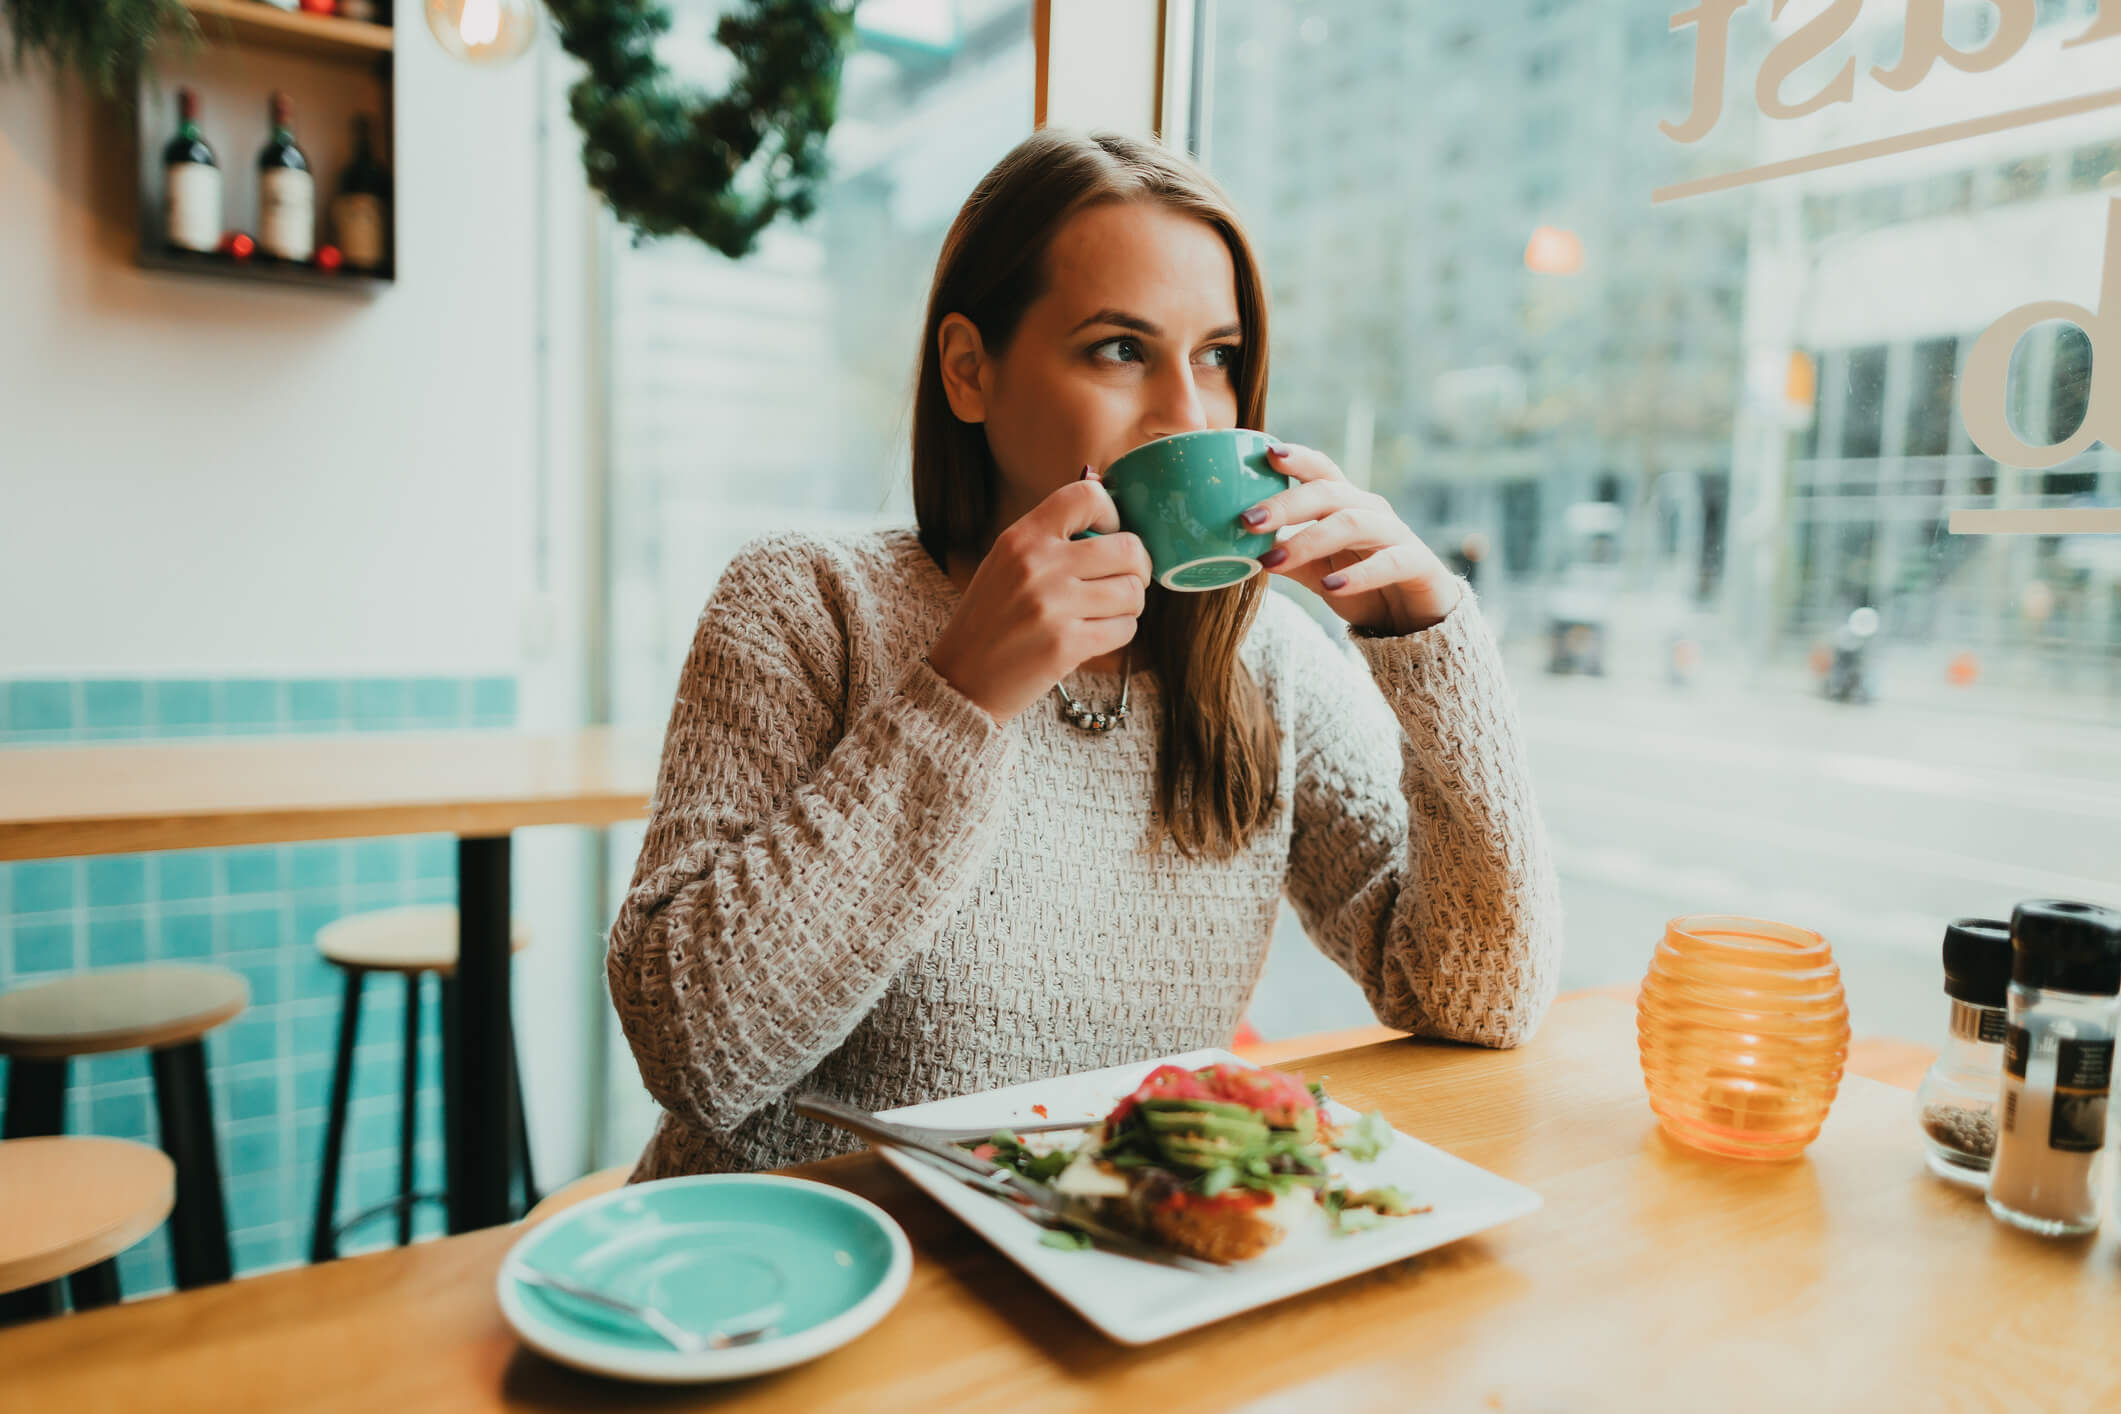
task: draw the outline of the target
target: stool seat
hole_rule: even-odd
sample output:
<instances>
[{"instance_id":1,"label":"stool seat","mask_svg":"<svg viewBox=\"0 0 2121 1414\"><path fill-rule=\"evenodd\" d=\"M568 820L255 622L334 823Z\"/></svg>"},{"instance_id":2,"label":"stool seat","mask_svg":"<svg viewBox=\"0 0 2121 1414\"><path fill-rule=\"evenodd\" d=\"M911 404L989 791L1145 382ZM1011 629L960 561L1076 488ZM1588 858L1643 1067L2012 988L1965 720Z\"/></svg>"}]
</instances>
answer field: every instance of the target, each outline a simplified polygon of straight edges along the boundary
<instances>
[{"instance_id":1,"label":"stool seat","mask_svg":"<svg viewBox=\"0 0 2121 1414\"><path fill-rule=\"evenodd\" d=\"M220 967L172 964L93 971L0 994L0 1055L29 1060L60 1060L76 1056L134 1049L159 1049L194 1041L239 1014L248 1005L249 987L242 975Z\"/></svg>"},{"instance_id":2,"label":"stool seat","mask_svg":"<svg viewBox=\"0 0 2121 1414\"><path fill-rule=\"evenodd\" d=\"M39 1137L0 1141L0 1282L0 1292L12 1292L68 1276L111 1259L149 1235L171 1213L175 1194L175 1165L158 1149L132 1141L97 1137Z\"/></svg>"},{"instance_id":3,"label":"stool seat","mask_svg":"<svg viewBox=\"0 0 2121 1414\"><path fill-rule=\"evenodd\" d=\"M393 908L348 916L319 928L315 944L326 959L341 966L406 973L429 972L453 976L458 956L459 918L455 905L424 905ZM510 921L511 952L520 952L530 944L528 926L520 919Z\"/></svg>"}]
</instances>

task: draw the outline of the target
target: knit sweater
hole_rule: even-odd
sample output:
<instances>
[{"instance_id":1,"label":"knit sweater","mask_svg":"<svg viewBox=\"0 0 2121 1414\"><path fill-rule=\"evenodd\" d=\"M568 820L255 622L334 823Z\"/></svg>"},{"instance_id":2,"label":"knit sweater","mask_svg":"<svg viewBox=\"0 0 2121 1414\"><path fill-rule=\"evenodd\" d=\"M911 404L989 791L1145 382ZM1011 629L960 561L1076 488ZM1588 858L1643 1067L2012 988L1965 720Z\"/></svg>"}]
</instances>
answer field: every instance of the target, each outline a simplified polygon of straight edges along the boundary
<instances>
[{"instance_id":1,"label":"knit sweater","mask_svg":"<svg viewBox=\"0 0 2121 1414\"><path fill-rule=\"evenodd\" d=\"M792 1112L792 1094L818 1088L872 1111L1228 1043L1255 988L1284 893L1316 946L1357 982L1381 1022L1412 1033L1506 1048L1530 1035L1555 993L1561 936L1559 895L1498 651L1470 591L1438 625L1402 636L1351 635L1359 661L1283 594L1269 593L1240 651L1281 728L1275 809L1232 859L1189 859L1161 837L1155 803L1161 684L1137 669L1127 724L1101 736L1066 723L1051 695L1002 726L938 675L923 657L962 596L909 529L839 536L777 534L749 543L727 568L702 616L676 693L645 844L608 944L609 991L648 1090L665 1110L633 1178L766 1168L826 1157L860 1142ZM1098 702L1117 698L1117 674L1077 673L1070 688Z\"/></svg>"}]
</instances>

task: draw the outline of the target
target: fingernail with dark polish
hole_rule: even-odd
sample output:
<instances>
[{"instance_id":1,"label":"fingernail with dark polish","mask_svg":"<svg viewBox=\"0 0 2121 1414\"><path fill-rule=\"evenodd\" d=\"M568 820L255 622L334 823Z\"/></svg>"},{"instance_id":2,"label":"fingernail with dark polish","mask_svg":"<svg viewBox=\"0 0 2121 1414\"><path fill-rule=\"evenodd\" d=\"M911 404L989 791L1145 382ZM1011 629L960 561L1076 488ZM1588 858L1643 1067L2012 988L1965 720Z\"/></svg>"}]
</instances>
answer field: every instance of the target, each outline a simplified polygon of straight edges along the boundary
<instances>
[{"instance_id":1,"label":"fingernail with dark polish","mask_svg":"<svg viewBox=\"0 0 2121 1414\"><path fill-rule=\"evenodd\" d=\"M1331 590L1338 590L1347 584L1347 576L1342 573L1335 573L1325 577L1321 582L1324 588Z\"/></svg>"},{"instance_id":2,"label":"fingernail with dark polish","mask_svg":"<svg viewBox=\"0 0 2121 1414\"><path fill-rule=\"evenodd\" d=\"M1246 524L1256 526L1262 523L1267 517L1268 512L1264 506L1254 506L1243 512L1241 518Z\"/></svg>"},{"instance_id":3,"label":"fingernail with dark polish","mask_svg":"<svg viewBox=\"0 0 2121 1414\"><path fill-rule=\"evenodd\" d=\"M1288 559L1288 551L1283 547L1277 546L1267 551L1259 557L1259 563L1265 568L1275 568Z\"/></svg>"}]
</instances>

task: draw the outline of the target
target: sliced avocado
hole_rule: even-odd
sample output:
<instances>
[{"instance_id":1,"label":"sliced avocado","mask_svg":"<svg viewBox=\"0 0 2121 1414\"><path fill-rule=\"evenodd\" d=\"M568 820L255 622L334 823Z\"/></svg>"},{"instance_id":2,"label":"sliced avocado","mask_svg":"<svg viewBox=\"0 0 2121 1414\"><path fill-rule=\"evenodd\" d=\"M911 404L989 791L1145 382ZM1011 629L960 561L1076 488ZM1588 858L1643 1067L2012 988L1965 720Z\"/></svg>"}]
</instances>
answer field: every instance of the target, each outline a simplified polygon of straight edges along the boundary
<instances>
[{"instance_id":1,"label":"sliced avocado","mask_svg":"<svg viewBox=\"0 0 2121 1414\"><path fill-rule=\"evenodd\" d=\"M1196 1106L1190 1108L1146 1112L1144 1118L1151 1131L1164 1138L1174 1135L1191 1135L1239 1142L1249 1145L1263 1143L1269 1131L1266 1125L1252 1112L1220 1106L1213 1109Z\"/></svg>"},{"instance_id":2,"label":"sliced avocado","mask_svg":"<svg viewBox=\"0 0 2121 1414\"><path fill-rule=\"evenodd\" d=\"M1208 1168L1223 1164L1235 1164L1247 1157L1251 1151L1245 1146L1229 1142L1199 1141L1189 1136L1172 1136L1163 1142L1164 1155L1168 1162L1198 1168Z\"/></svg>"},{"instance_id":3,"label":"sliced avocado","mask_svg":"<svg viewBox=\"0 0 2121 1414\"><path fill-rule=\"evenodd\" d=\"M1241 1104L1205 1099L1156 1098L1142 1101L1138 1108L1149 1116L1174 1113L1211 1114L1258 1123L1263 1123L1257 1111Z\"/></svg>"}]
</instances>

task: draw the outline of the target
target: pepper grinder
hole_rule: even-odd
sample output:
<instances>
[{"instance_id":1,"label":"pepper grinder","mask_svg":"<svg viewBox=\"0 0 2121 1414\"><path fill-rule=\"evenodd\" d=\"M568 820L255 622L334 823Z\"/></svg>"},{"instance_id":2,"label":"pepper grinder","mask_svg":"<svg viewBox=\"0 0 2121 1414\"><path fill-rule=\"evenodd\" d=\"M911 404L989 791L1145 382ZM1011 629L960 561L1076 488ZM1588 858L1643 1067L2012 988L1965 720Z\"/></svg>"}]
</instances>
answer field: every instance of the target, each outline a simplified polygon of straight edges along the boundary
<instances>
[{"instance_id":1,"label":"pepper grinder","mask_svg":"<svg viewBox=\"0 0 2121 1414\"><path fill-rule=\"evenodd\" d=\"M1986 1188L1995 1148L2012 959L2010 924L1999 920L1962 918L1947 925L1943 942L1944 990L1951 1001L1950 1038L1917 1089L1916 1112L1924 1136L1927 1166L1939 1177L1974 1188Z\"/></svg>"},{"instance_id":2,"label":"pepper grinder","mask_svg":"<svg viewBox=\"0 0 2121 1414\"><path fill-rule=\"evenodd\" d=\"M2121 912L2088 904L2043 899L2019 904L2012 917L2013 960L1998 1141L1986 1202L2001 1221L2046 1236L2075 1236L2098 1228L2104 1200L2101 1174L2116 1026L2116 993L2121 990Z\"/></svg>"}]
</instances>

